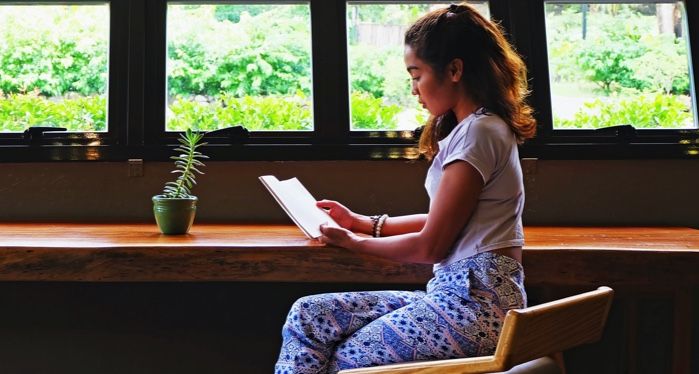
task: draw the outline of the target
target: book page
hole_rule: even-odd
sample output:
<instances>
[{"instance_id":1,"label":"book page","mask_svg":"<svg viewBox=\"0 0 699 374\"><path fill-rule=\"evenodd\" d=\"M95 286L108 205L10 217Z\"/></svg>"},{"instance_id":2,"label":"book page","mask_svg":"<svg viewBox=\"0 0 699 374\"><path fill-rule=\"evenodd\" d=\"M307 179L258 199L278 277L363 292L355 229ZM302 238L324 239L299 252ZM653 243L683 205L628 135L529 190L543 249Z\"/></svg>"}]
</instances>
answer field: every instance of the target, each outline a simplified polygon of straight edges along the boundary
<instances>
[{"instance_id":1,"label":"book page","mask_svg":"<svg viewBox=\"0 0 699 374\"><path fill-rule=\"evenodd\" d=\"M275 176L261 176L259 178L275 198L280 205L290 217L309 238L317 238L321 236L319 228L320 224L327 223L329 226L340 227L324 210L316 206L316 200L301 183L297 178L280 181Z\"/></svg>"}]
</instances>

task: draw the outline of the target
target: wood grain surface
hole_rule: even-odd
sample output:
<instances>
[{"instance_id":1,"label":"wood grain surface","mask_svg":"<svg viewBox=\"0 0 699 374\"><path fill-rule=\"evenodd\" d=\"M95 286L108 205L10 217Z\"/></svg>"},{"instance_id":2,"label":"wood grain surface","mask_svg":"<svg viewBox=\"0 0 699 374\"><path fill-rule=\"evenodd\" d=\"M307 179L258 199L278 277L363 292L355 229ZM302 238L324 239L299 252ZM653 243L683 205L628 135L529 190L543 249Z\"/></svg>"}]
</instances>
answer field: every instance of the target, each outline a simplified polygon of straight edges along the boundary
<instances>
[{"instance_id":1,"label":"wood grain surface","mask_svg":"<svg viewBox=\"0 0 699 374\"><path fill-rule=\"evenodd\" d=\"M170 236L160 234L154 224L26 223L0 223L0 281L262 281L394 283L425 283L431 276L431 265L401 264L328 246L305 237L299 229L291 225L195 224L189 234ZM699 257L699 230L684 228L618 227L526 227L525 231L526 243L523 257L528 285L619 286L648 286L675 282L699 284Z\"/></svg>"}]
</instances>

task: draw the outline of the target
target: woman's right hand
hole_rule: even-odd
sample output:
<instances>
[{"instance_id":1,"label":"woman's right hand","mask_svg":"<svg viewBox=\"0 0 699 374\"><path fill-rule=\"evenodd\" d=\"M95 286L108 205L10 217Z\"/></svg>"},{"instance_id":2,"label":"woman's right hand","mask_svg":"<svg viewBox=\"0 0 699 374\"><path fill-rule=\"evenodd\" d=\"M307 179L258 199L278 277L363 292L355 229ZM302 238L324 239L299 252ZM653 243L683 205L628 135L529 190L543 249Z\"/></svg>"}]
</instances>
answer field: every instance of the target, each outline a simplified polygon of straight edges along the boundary
<instances>
[{"instance_id":1,"label":"woman's right hand","mask_svg":"<svg viewBox=\"0 0 699 374\"><path fill-rule=\"evenodd\" d=\"M358 215L356 214L338 202L331 200L321 200L316 202L316 206L325 210L335 222L343 228L350 230L352 230L355 219Z\"/></svg>"}]
</instances>

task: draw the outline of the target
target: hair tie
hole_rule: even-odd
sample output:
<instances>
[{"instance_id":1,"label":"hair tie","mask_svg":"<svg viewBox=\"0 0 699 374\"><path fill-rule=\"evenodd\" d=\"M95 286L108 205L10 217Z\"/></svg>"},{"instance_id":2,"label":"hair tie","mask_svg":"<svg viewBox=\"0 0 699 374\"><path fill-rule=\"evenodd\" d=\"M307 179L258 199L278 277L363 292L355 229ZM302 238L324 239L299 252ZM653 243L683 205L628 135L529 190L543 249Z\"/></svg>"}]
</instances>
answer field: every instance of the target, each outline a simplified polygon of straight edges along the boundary
<instances>
[{"instance_id":1,"label":"hair tie","mask_svg":"<svg viewBox=\"0 0 699 374\"><path fill-rule=\"evenodd\" d=\"M456 14L463 12L464 10L460 5L452 3L452 4L449 5L448 10L449 13Z\"/></svg>"}]
</instances>

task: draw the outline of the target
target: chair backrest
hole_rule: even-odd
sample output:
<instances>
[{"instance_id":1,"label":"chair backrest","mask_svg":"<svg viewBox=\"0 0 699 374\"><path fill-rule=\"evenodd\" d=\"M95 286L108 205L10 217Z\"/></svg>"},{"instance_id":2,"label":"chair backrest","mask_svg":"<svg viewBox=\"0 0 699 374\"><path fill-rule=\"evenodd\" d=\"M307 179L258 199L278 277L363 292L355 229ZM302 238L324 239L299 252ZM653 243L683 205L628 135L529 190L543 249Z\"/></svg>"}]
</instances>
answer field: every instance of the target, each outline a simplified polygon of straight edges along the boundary
<instances>
[{"instance_id":1,"label":"chair backrest","mask_svg":"<svg viewBox=\"0 0 699 374\"><path fill-rule=\"evenodd\" d=\"M521 363L571 348L578 345L589 343L599 340L603 331L614 293L610 287L600 287L596 290L527 308L511 310L507 313L494 356L495 361L502 363L504 367L508 368Z\"/></svg>"}]
</instances>

